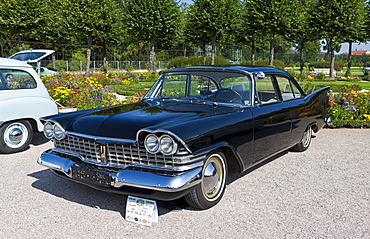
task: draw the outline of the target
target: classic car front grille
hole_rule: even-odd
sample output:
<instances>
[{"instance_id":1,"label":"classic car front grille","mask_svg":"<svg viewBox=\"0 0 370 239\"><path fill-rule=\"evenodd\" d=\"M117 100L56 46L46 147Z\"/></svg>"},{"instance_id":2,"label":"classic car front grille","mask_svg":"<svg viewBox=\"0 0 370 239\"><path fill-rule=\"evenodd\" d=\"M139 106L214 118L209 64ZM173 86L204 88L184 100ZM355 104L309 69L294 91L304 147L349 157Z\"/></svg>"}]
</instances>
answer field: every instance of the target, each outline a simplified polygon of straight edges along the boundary
<instances>
[{"instance_id":1,"label":"classic car front grille","mask_svg":"<svg viewBox=\"0 0 370 239\"><path fill-rule=\"evenodd\" d=\"M80 155L83 161L90 161L90 162L113 167L142 166L150 168L160 168L173 170L174 168L182 165L181 160L185 158L189 158L189 154L184 154L185 148L180 155L170 156L159 153L155 154L149 154L143 146L134 146L112 143L98 143L90 139L81 138L68 135L65 139L58 141L59 140L54 141L55 148L59 150L69 152Z\"/></svg>"}]
</instances>

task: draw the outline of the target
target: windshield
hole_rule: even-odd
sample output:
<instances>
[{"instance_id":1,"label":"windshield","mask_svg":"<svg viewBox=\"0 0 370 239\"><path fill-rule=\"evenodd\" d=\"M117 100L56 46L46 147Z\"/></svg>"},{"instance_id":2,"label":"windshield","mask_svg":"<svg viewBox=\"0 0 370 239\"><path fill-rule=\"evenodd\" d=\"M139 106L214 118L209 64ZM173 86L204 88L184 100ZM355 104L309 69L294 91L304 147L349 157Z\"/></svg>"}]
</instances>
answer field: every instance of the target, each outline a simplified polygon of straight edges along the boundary
<instances>
[{"instance_id":1,"label":"windshield","mask_svg":"<svg viewBox=\"0 0 370 239\"><path fill-rule=\"evenodd\" d=\"M148 93L145 98L193 100L207 101L232 105L250 105L250 96L251 80L247 75L230 72L198 72L192 73L174 73L162 75L153 86Z\"/></svg>"}]
</instances>

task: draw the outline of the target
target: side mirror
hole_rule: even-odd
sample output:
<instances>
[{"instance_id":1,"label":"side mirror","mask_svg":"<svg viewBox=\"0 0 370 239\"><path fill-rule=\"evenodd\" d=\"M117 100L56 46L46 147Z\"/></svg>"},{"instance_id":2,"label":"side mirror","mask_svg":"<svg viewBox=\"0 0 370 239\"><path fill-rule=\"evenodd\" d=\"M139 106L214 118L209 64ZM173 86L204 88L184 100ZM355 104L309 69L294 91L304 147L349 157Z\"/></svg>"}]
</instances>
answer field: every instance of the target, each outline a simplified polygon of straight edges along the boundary
<instances>
[{"instance_id":1,"label":"side mirror","mask_svg":"<svg viewBox=\"0 0 370 239\"><path fill-rule=\"evenodd\" d=\"M265 77L265 73L263 72L257 72L259 73L255 73L255 77L258 79L264 79Z\"/></svg>"}]
</instances>

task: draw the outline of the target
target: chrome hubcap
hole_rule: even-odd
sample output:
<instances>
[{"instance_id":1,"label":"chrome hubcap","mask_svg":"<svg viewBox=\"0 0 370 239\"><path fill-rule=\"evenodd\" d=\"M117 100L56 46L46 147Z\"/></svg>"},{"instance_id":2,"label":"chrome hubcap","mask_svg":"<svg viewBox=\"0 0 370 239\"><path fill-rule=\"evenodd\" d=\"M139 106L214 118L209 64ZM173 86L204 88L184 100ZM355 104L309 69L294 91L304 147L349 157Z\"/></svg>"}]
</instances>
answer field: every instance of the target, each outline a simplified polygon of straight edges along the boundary
<instances>
[{"instance_id":1,"label":"chrome hubcap","mask_svg":"<svg viewBox=\"0 0 370 239\"><path fill-rule=\"evenodd\" d=\"M304 147L308 147L310 143L312 135L312 131L311 127L308 127L306 131L305 131L303 136L302 143Z\"/></svg>"},{"instance_id":2,"label":"chrome hubcap","mask_svg":"<svg viewBox=\"0 0 370 239\"><path fill-rule=\"evenodd\" d=\"M4 140L7 146L11 148L18 148L22 146L26 141L28 137L28 133L27 128L22 124L18 123L15 123L11 124L5 129Z\"/></svg>"},{"instance_id":3,"label":"chrome hubcap","mask_svg":"<svg viewBox=\"0 0 370 239\"><path fill-rule=\"evenodd\" d=\"M218 155L214 155L210 157L206 163L205 169L203 174L202 189L204 195L207 199L212 200L213 198L213 200L217 199L218 195L218 194L224 186L224 166L220 159Z\"/></svg>"}]
</instances>

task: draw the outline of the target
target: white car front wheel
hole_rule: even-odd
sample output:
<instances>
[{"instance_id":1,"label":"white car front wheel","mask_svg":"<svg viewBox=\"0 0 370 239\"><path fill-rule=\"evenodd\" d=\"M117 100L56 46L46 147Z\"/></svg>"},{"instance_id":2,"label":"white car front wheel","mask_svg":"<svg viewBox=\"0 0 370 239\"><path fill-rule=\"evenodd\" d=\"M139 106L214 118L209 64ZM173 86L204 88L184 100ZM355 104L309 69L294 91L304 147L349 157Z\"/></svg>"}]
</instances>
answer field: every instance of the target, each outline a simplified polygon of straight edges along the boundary
<instances>
[{"instance_id":1,"label":"white car front wheel","mask_svg":"<svg viewBox=\"0 0 370 239\"><path fill-rule=\"evenodd\" d=\"M32 139L33 133L31 124L26 120L22 120L18 121L5 123L0 127L0 152L5 153L12 153L21 151L25 150L28 146Z\"/></svg>"}]
</instances>

